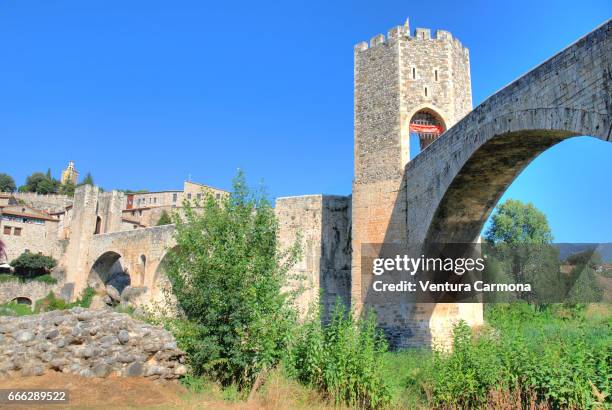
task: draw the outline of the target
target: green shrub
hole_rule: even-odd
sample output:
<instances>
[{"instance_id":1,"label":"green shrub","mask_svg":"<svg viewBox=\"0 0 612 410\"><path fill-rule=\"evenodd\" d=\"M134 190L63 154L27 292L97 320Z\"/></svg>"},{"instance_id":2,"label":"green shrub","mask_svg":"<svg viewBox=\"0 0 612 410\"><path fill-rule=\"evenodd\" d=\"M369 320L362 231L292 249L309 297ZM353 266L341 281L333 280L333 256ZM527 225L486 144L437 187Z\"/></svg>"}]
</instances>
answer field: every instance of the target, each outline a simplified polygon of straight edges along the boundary
<instances>
[{"instance_id":1,"label":"green shrub","mask_svg":"<svg viewBox=\"0 0 612 410\"><path fill-rule=\"evenodd\" d=\"M70 308L68 303L62 299L55 296L54 292L50 292L48 295L41 299L37 301L36 300L34 312L37 313L45 312L55 310L62 310Z\"/></svg>"},{"instance_id":2,"label":"green shrub","mask_svg":"<svg viewBox=\"0 0 612 410\"><path fill-rule=\"evenodd\" d=\"M45 275L38 276L33 278L32 280L45 283L48 284L57 284L57 280L49 274L45 274Z\"/></svg>"},{"instance_id":3,"label":"green shrub","mask_svg":"<svg viewBox=\"0 0 612 410\"><path fill-rule=\"evenodd\" d=\"M10 263L15 270L15 275L25 279L26 278L31 278L47 274L53 268L57 265L57 261L51 257L39 254L35 254L30 252L24 252Z\"/></svg>"},{"instance_id":4,"label":"green shrub","mask_svg":"<svg viewBox=\"0 0 612 410\"><path fill-rule=\"evenodd\" d=\"M82 292L79 298L68 307L70 308L75 307L77 306L85 308L89 308L91 304L92 300L96 293L94 288L90 287L86 287Z\"/></svg>"},{"instance_id":5,"label":"green shrub","mask_svg":"<svg viewBox=\"0 0 612 410\"><path fill-rule=\"evenodd\" d=\"M196 209L188 202L184 202L184 216L173 215L176 226L175 235L177 246L168 256L166 272L184 320L173 321L167 325L172 328L181 346L189 355L189 360L195 375L209 377L226 386L234 384L243 389L249 389L258 377L277 364L285 351L296 314L288 303L288 295L282 292L287 280L287 271L296 258L297 250L294 246L288 254L280 252L277 247L277 222L272 208L263 193L253 193L247 188L243 174L239 173L235 180L232 194L220 201L207 194L204 203L195 202Z\"/></svg>"},{"instance_id":6,"label":"green shrub","mask_svg":"<svg viewBox=\"0 0 612 410\"><path fill-rule=\"evenodd\" d=\"M467 325L460 323L454 328L453 352L435 352L432 356L432 365L428 372L420 374L420 383L429 405L439 407L475 408L489 406L490 392L501 391L515 393L524 407L544 402L555 408L587 408L610 403L611 382L609 376L612 372L612 339L609 321L585 322L579 306L575 317L568 317L565 307L555 306L539 310L525 304L497 305L487 311L488 320L495 327L475 337Z\"/></svg>"},{"instance_id":7,"label":"green shrub","mask_svg":"<svg viewBox=\"0 0 612 410\"><path fill-rule=\"evenodd\" d=\"M74 307L79 307L88 308L95 294L95 290L90 287L86 287L82 292L79 298L74 302L66 302L64 299L56 297L52 291L46 296L36 302L34 312L37 313L55 310L61 310L70 309Z\"/></svg>"},{"instance_id":8,"label":"green shrub","mask_svg":"<svg viewBox=\"0 0 612 410\"><path fill-rule=\"evenodd\" d=\"M166 210L163 210L158 221L157 220L156 226L161 226L171 224L173 223L172 220L171 216L169 214Z\"/></svg>"},{"instance_id":9,"label":"green shrub","mask_svg":"<svg viewBox=\"0 0 612 410\"><path fill-rule=\"evenodd\" d=\"M289 356L288 363L289 373L300 381L321 391L338 404L342 403L363 408L380 408L390 403L390 392L383 375L383 358L387 348L386 340L376 329L376 322L373 314L368 315L365 319L356 320L341 303L337 303L333 312L331 322L326 326L321 324L320 314L304 324Z\"/></svg>"}]
</instances>

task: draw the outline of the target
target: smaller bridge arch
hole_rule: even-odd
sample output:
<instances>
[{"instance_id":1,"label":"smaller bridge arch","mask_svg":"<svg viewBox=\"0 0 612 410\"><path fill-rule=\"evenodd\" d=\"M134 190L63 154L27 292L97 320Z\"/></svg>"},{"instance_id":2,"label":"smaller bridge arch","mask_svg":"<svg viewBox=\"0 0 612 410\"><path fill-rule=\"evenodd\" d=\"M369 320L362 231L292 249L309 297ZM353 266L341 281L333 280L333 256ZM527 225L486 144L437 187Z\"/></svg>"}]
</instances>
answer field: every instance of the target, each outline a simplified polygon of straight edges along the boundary
<instances>
[{"instance_id":1,"label":"smaller bridge arch","mask_svg":"<svg viewBox=\"0 0 612 410\"><path fill-rule=\"evenodd\" d=\"M12 303L23 304L30 306L32 306L33 302L32 301L29 297L21 296L15 298L11 301Z\"/></svg>"},{"instance_id":2,"label":"smaller bridge arch","mask_svg":"<svg viewBox=\"0 0 612 410\"><path fill-rule=\"evenodd\" d=\"M87 276L80 288L77 285L76 294L87 284L100 286L108 284L108 280L122 272L124 276L118 276L121 281L117 286L120 292L127 285L139 288L144 292L150 293L154 283L154 279L160 263L167 253L167 249L172 248L175 243L174 236L174 225L166 225L164 226L99 234L93 236L89 246L87 268Z\"/></svg>"},{"instance_id":3,"label":"smaller bridge arch","mask_svg":"<svg viewBox=\"0 0 612 410\"><path fill-rule=\"evenodd\" d=\"M87 281L88 286L95 288L105 287L106 285L111 284L121 292L125 287L131 284L131 279L129 273L129 269L124 259L118 250L108 250L96 257L89 271Z\"/></svg>"}]
</instances>

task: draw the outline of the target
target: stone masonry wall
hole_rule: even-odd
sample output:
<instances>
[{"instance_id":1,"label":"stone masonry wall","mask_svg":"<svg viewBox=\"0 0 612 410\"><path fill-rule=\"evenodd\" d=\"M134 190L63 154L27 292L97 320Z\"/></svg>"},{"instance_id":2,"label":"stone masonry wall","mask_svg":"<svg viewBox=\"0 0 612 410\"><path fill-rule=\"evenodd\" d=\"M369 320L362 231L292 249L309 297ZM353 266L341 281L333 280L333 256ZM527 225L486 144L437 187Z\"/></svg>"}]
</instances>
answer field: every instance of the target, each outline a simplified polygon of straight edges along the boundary
<instances>
[{"instance_id":1,"label":"stone masonry wall","mask_svg":"<svg viewBox=\"0 0 612 410\"><path fill-rule=\"evenodd\" d=\"M12 281L0 282L0 304L2 304L10 302L17 298L27 298L31 301L32 305L38 300L43 298L48 295L52 291L56 291L59 286L36 281L23 282L16 280Z\"/></svg>"},{"instance_id":2,"label":"stone masonry wall","mask_svg":"<svg viewBox=\"0 0 612 410\"><path fill-rule=\"evenodd\" d=\"M58 227L59 221L53 221L45 220L43 225L39 224L0 220L0 239L6 244L6 259L9 262L21 255L26 249L33 253L41 253L59 260L64 254L66 241L58 239ZM10 227L11 234L4 234L4 227ZM15 228L21 228L20 236L14 235Z\"/></svg>"},{"instance_id":3,"label":"stone masonry wall","mask_svg":"<svg viewBox=\"0 0 612 410\"><path fill-rule=\"evenodd\" d=\"M66 206L72 204L72 198L65 195L51 194L47 195L34 193L25 193L15 192L11 193L15 198L34 208L51 212L61 211L65 209Z\"/></svg>"},{"instance_id":4,"label":"stone masonry wall","mask_svg":"<svg viewBox=\"0 0 612 410\"><path fill-rule=\"evenodd\" d=\"M138 321L125 314L121 314L107 309L91 310L80 308L19 317L0 317L0 375L11 376L36 376L52 372L59 372L79 375L84 377L143 376L152 379L176 379L186 373L184 353L178 349L173 336L167 331Z\"/></svg>"},{"instance_id":5,"label":"stone masonry wall","mask_svg":"<svg viewBox=\"0 0 612 410\"><path fill-rule=\"evenodd\" d=\"M350 298L350 234L351 224L350 197L317 195L277 198L275 211L279 224L279 245L281 249L288 249L300 237L302 253L301 258L288 274L295 279L290 283L293 288L302 288L296 302L301 313L305 314L310 306L321 296L320 301L326 309L334 304L337 296L348 305Z\"/></svg>"},{"instance_id":6,"label":"stone masonry wall","mask_svg":"<svg viewBox=\"0 0 612 410\"><path fill-rule=\"evenodd\" d=\"M122 210L125 208L126 198L124 193L117 191L99 193L97 207L97 215L102 219L102 224L100 233L116 232L122 230Z\"/></svg>"}]
</instances>

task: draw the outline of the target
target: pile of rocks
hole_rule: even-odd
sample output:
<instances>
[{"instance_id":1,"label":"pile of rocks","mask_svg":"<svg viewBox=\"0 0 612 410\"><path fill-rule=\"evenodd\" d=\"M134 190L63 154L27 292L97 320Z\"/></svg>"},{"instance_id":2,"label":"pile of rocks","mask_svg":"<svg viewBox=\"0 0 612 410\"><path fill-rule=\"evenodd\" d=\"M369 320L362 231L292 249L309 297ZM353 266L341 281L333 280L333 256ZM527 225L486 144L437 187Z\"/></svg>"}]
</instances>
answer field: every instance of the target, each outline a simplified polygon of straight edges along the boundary
<instances>
[{"instance_id":1,"label":"pile of rocks","mask_svg":"<svg viewBox=\"0 0 612 410\"><path fill-rule=\"evenodd\" d=\"M18 317L0 317L0 375L21 376L41 375L47 372L57 371L89 377L128 376L142 376L153 379L176 379L186 373L184 352L178 349L173 336L167 331L134 319L128 315L119 313L106 309L86 309L77 307L69 310L53 311L37 315Z\"/></svg>"},{"instance_id":2,"label":"pile of rocks","mask_svg":"<svg viewBox=\"0 0 612 410\"><path fill-rule=\"evenodd\" d=\"M94 296L91 306L93 308L114 307L120 305L126 308L135 308L143 304L147 289L146 287L133 287L128 285L120 291L115 287L109 284L107 284L101 293Z\"/></svg>"}]
</instances>

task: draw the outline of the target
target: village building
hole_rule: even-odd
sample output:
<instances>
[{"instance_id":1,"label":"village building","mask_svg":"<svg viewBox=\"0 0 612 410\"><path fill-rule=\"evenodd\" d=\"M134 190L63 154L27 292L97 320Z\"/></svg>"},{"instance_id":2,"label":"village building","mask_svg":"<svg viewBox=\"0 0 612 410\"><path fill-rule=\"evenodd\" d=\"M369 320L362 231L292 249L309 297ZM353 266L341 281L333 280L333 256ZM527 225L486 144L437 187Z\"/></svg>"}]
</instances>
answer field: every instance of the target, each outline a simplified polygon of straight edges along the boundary
<instances>
[{"instance_id":1,"label":"village building","mask_svg":"<svg viewBox=\"0 0 612 410\"><path fill-rule=\"evenodd\" d=\"M62 184L66 184L68 182L73 183L71 184L76 185L78 178L78 173L74 166L74 162L73 161L69 161L68 166L62 171L61 178L61 182Z\"/></svg>"}]
</instances>

